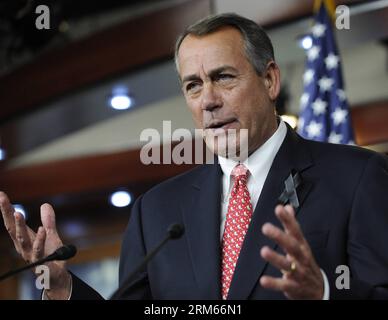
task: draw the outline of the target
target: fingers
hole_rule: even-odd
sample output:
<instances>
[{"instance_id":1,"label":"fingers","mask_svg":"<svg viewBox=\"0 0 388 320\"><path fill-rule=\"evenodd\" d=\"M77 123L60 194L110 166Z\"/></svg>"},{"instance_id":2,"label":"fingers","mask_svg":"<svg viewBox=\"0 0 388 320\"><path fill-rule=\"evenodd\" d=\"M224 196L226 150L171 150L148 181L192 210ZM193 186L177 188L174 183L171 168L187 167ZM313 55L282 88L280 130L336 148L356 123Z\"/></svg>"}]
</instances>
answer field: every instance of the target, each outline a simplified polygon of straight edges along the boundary
<instances>
[{"instance_id":1,"label":"fingers","mask_svg":"<svg viewBox=\"0 0 388 320\"><path fill-rule=\"evenodd\" d=\"M276 278L268 276L262 276L260 279L260 283L262 287L273 290L278 291L287 292L295 290L298 286L297 282L291 279L285 278Z\"/></svg>"},{"instance_id":2,"label":"fingers","mask_svg":"<svg viewBox=\"0 0 388 320\"><path fill-rule=\"evenodd\" d=\"M15 223L14 212L15 212L14 208L10 202L10 201L8 197L4 192L0 192L0 206L4 223L5 226L13 241L15 242L16 240L16 234Z\"/></svg>"},{"instance_id":3,"label":"fingers","mask_svg":"<svg viewBox=\"0 0 388 320\"><path fill-rule=\"evenodd\" d=\"M290 234L294 237L300 242L304 241L304 237L299 225L296 219L295 218L295 212L292 206L291 205L281 206L283 205L278 205L275 209L275 213L278 218L282 224L286 232Z\"/></svg>"},{"instance_id":4,"label":"fingers","mask_svg":"<svg viewBox=\"0 0 388 320\"><path fill-rule=\"evenodd\" d=\"M30 238L27 226L26 226L24 218L22 214L16 211L15 216L15 222L16 228L15 232L18 249L22 252L20 252L23 256L23 258L26 258L29 260L27 257L25 257L24 252L27 252L31 250L32 244L31 238Z\"/></svg>"},{"instance_id":5,"label":"fingers","mask_svg":"<svg viewBox=\"0 0 388 320\"><path fill-rule=\"evenodd\" d=\"M32 261L31 260L31 255L32 243L35 238L35 234L25 223L24 217L20 212L16 212L10 201L8 197L4 192L0 192L0 206L2 213L4 224L14 243L15 248L20 255L28 262Z\"/></svg>"},{"instance_id":6,"label":"fingers","mask_svg":"<svg viewBox=\"0 0 388 320\"><path fill-rule=\"evenodd\" d=\"M34 262L44 257L44 245L46 237L46 233L44 228L43 227L39 227L37 234L32 246L32 262Z\"/></svg>"},{"instance_id":7,"label":"fingers","mask_svg":"<svg viewBox=\"0 0 388 320\"><path fill-rule=\"evenodd\" d=\"M275 252L275 251L266 246L261 249L261 255L264 259L275 267L280 270L290 270L290 268L291 262L284 256Z\"/></svg>"},{"instance_id":8,"label":"fingers","mask_svg":"<svg viewBox=\"0 0 388 320\"><path fill-rule=\"evenodd\" d=\"M277 278L267 276L263 276L260 280L261 285L265 288L283 292L288 298L297 299L303 298L310 299L320 299L323 295L323 287L322 276L319 268L315 261L310 248L295 217L294 209L289 205L284 207L280 205L275 208L275 213L284 228L284 231L270 223L263 224L262 233L279 245L284 250L285 256L276 252L268 247L263 247L261 251L261 257L283 273L283 277Z\"/></svg>"},{"instance_id":9,"label":"fingers","mask_svg":"<svg viewBox=\"0 0 388 320\"><path fill-rule=\"evenodd\" d=\"M275 242L287 253L293 257L297 259L303 259L303 254L300 244L298 242L294 237L289 234L287 234L283 231L270 223L265 223L262 228L262 233Z\"/></svg>"},{"instance_id":10,"label":"fingers","mask_svg":"<svg viewBox=\"0 0 388 320\"><path fill-rule=\"evenodd\" d=\"M41 206L41 218L42 224L45 229L47 233L57 233L56 226L55 212L51 205L47 203L46 203Z\"/></svg>"},{"instance_id":11,"label":"fingers","mask_svg":"<svg viewBox=\"0 0 388 320\"><path fill-rule=\"evenodd\" d=\"M63 245L62 241L59 236L56 227L56 222L55 213L53 207L49 204L46 203L41 206L41 219L43 228L45 229L46 239L45 244L46 242L45 248L47 252L47 249L50 253L58 248Z\"/></svg>"}]
</instances>

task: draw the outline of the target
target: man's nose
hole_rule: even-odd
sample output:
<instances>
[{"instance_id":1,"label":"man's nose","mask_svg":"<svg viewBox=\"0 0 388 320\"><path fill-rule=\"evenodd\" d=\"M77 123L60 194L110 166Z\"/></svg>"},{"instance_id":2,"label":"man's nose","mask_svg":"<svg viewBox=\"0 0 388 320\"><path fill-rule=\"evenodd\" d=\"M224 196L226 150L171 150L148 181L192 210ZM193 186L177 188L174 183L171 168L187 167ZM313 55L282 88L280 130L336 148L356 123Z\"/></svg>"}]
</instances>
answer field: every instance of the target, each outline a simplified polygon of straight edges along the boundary
<instances>
[{"instance_id":1,"label":"man's nose","mask_svg":"<svg viewBox=\"0 0 388 320\"><path fill-rule=\"evenodd\" d=\"M216 88L211 84L206 84L203 89L202 104L202 109L208 111L212 112L213 110L221 107L222 105L222 101L220 96Z\"/></svg>"}]
</instances>

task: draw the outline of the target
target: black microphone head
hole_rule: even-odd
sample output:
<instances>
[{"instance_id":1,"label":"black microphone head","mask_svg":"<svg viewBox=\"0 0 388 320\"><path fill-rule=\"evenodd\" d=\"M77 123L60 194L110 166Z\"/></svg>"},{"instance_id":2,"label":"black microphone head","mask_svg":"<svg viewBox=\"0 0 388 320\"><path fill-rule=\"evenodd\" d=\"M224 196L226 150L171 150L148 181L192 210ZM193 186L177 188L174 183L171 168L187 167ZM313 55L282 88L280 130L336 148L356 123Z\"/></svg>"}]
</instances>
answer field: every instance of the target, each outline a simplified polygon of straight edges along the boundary
<instances>
[{"instance_id":1,"label":"black microphone head","mask_svg":"<svg viewBox=\"0 0 388 320\"><path fill-rule=\"evenodd\" d=\"M184 228L182 224L172 224L168 229L168 233L171 239L177 239L181 237L184 233Z\"/></svg>"},{"instance_id":2,"label":"black microphone head","mask_svg":"<svg viewBox=\"0 0 388 320\"><path fill-rule=\"evenodd\" d=\"M71 245L65 245L57 249L54 253L55 256L55 260L66 260L72 258L77 252L77 250L75 246L70 244Z\"/></svg>"}]
</instances>

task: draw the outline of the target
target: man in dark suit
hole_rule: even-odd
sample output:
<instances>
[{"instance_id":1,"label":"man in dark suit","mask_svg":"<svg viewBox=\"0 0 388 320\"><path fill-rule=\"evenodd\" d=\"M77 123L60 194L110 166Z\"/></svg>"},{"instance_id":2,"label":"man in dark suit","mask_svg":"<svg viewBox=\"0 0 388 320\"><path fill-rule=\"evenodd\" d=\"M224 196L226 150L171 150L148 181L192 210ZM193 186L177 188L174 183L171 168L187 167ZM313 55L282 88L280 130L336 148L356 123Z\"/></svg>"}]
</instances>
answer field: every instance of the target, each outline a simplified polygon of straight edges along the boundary
<instances>
[{"instance_id":1,"label":"man in dark suit","mask_svg":"<svg viewBox=\"0 0 388 320\"><path fill-rule=\"evenodd\" d=\"M280 73L275 61L271 42L262 29L250 20L234 15L220 15L207 18L188 28L178 41L176 49L176 64L185 97L197 127L203 129L208 146L216 156L216 163L203 165L158 185L139 198L134 205L122 247L120 267L120 283L164 237L169 225L176 222L182 223L186 231L182 238L166 245L136 278L124 298L136 299L284 299L388 298L388 251L385 247L388 227L388 204L383 198L388 189L388 166L385 158L375 153L358 148L313 142L302 139L276 116L275 104L280 88ZM4 220L17 249L26 260L35 260L61 244L55 226L54 212L48 204L42 207L42 228L34 235L17 213L13 219L13 211L6 196L2 193L0 200ZM48 298L100 298L98 294L76 277L67 273L64 263L51 263L53 287L47 292ZM234 129L237 134L237 149L241 154L245 145L248 149L249 158L237 159L229 153L226 129ZM342 287L336 272L338 265L350 269L349 278ZM246 140L240 138L240 129L246 129L248 133ZM295 207L278 205L279 196L283 203L290 202Z\"/></svg>"}]
</instances>

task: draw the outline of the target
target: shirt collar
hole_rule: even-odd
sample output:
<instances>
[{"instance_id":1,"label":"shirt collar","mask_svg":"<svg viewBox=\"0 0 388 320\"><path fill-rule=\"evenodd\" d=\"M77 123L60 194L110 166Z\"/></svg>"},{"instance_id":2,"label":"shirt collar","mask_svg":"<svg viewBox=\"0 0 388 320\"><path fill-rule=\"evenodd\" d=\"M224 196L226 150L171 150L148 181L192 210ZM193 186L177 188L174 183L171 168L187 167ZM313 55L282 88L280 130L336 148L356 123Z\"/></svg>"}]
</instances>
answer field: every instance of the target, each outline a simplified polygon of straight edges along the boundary
<instances>
[{"instance_id":1,"label":"shirt collar","mask_svg":"<svg viewBox=\"0 0 388 320\"><path fill-rule=\"evenodd\" d=\"M259 180L257 178L263 170L265 168L271 166L274 159L285 137L287 132L287 128L284 122L280 119L279 125L277 129L273 135L261 146L256 150L242 163L247 167L253 180L255 181ZM218 156L218 160L224 175L230 177L231 173L233 169L239 162L231 159Z\"/></svg>"}]
</instances>

